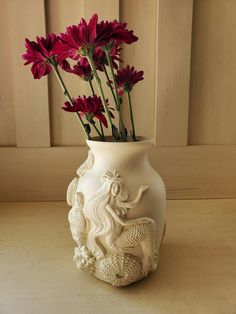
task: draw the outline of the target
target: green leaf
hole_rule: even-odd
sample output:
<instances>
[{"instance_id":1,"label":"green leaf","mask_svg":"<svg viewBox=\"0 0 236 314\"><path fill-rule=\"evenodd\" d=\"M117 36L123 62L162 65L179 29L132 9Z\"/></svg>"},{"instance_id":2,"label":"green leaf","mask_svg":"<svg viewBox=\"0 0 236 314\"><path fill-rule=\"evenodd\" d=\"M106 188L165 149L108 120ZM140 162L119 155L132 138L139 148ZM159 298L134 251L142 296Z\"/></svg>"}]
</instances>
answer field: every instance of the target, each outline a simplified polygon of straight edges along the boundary
<instances>
[{"instance_id":1,"label":"green leaf","mask_svg":"<svg viewBox=\"0 0 236 314\"><path fill-rule=\"evenodd\" d=\"M120 139L119 134L117 127L113 124L112 125L112 132L113 138L117 141Z\"/></svg>"},{"instance_id":2,"label":"green leaf","mask_svg":"<svg viewBox=\"0 0 236 314\"><path fill-rule=\"evenodd\" d=\"M91 129L89 124L84 124L85 130L88 135L91 133Z\"/></svg>"}]
</instances>

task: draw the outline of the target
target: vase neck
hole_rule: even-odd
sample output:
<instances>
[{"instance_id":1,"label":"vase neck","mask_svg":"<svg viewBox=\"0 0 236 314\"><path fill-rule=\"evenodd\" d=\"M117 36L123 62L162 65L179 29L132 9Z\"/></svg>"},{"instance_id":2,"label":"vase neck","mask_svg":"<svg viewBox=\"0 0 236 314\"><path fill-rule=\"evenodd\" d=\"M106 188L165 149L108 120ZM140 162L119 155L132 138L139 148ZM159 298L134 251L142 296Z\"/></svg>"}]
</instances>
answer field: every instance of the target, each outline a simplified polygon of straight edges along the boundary
<instances>
[{"instance_id":1,"label":"vase neck","mask_svg":"<svg viewBox=\"0 0 236 314\"><path fill-rule=\"evenodd\" d=\"M94 156L95 162L98 165L96 166L105 167L107 166L112 167L118 166L122 164L130 164L134 163L137 164L146 163L147 159L148 152L153 145L149 141L145 141L125 143L103 142L87 141L88 145L90 148Z\"/></svg>"}]
</instances>

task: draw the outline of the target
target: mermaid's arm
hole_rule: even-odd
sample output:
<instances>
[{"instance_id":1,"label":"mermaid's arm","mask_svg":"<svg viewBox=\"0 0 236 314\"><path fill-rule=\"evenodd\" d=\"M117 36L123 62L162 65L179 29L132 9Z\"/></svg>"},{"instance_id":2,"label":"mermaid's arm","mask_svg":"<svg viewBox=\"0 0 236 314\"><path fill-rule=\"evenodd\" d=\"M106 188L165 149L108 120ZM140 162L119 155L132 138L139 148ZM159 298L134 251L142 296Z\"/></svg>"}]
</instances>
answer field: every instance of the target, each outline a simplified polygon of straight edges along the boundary
<instances>
[{"instance_id":1,"label":"mermaid's arm","mask_svg":"<svg viewBox=\"0 0 236 314\"><path fill-rule=\"evenodd\" d=\"M125 226L137 224L152 223L153 221L152 219L147 217L143 217L131 219L125 220L127 219L123 219L119 216L116 213L113 209L108 203L106 206L107 211L111 214L114 219L123 226Z\"/></svg>"},{"instance_id":2,"label":"mermaid's arm","mask_svg":"<svg viewBox=\"0 0 236 314\"><path fill-rule=\"evenodd\" d=\"M142 197L142 195L148 188L147 184L146 186L142 185L139 189L136 197L133 201L121 201L117 200L117 204L121 207L131 209L131 208L135 208L140 201Z\"/></svg>"}]
</instances>

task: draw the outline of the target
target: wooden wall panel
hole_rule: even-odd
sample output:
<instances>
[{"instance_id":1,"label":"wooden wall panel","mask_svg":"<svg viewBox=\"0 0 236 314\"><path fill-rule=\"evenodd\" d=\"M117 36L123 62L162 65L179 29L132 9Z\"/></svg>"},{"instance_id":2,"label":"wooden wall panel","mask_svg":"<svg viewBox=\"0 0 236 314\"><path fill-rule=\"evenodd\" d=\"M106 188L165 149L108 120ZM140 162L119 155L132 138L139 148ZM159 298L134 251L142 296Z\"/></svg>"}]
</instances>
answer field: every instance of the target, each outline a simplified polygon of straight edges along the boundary
<instances>
[{"instance_id":1,"label":"wooden wall panel","mask_svg":"<svg viewBox=\"0 0 236 314\"><path fill-rule=\"evenodd\" d=\"M101 19L108 20L112 20L116 19L119 20L119 0L95 0L97 1L91 0L83 0L84 2L84 17L88 19L89 18L95 13L97 13L99 17L99 21Z\"/></svg>"},{"instance_id":2,"label":"wooden wall panel","mask_svg":"<svg viewBox=\"0 0 236 314\"><path fill-rule=\"evenodd\" d=\"M235 143L235 88L236 62L233 57L236 46L235 37L232 31L235 27L234 13L236 8L233 0L194 0L194 13L190 107L190 122L189 126L189 97L191 41L193 0L69 0L23 0L0 0L0 24L5 46L1 49L0 98L0 145L12 145L23 146L28 148L0 148L0 200L65 200L66 186L75 174L76 169L85 158L87 153L84 136L75 116L60 109L64 102L64 97L54 77L49 77L50 122L49 118L47 77L34 81L29 70L23 67L21 56L24 50L23 43L24 37L35 38L36 34L45 34L45 11L47 31L52 32L62 32L68 24L77 24L82 16L89 17L96 11L101 19L111 19L118 18L122 21L128 21L128 29L134 29L140 40L133 45L124 47L123 58L125 62L144 70L145 79L135 87L132 95L135 113L137 133L156 138L160 148L154 148L150 156L151 163L164 179L167 189L167 198L236 198L236 150L234 145L215 145L188 146L188 139L190 144L224 144ZM73 96L80 94L90 94L87 84L64 72L63 75ZM79 146L77 147L50 147L50 133L49 122L51 127L52 144L58 146ZM125 114L127 119L127 107L124 101Z\"/></svg>"},{"instance_id":3,"label":"wooden wall panel","mask_svg":"<svg viewBox=\"0 0 236 314\"><path fill-rule=\"evenodd\" d=\"M236 43L236 20L235 16L236 8L236 1L228 0L194 0L194 7L193 29L192 50L191 81L190 113L189 134L189 144L193 145L208 144L236 144Z\"/></svg>"},{"instance_id":4,"label":"wooden wall panel","mask_svg":"<svg viewBox=\"0 0 236 314\"><path fill-rule=\"evenodd\" d=\"M96 0L98 1L90 0L84 0L84 15L86 19L89 19L95 13L99 14L98 15L99 20L111 20L111 21L115 19L120 20L119 0ZM107 84L107 80L105 74L101 72L99 72L99 76L101 80L102 84L102 87L104 91L105 97L109 99L109 103L111 108L115 108L115 105L110 89ZM100 94L99 93L96 86L95 80L93 80L93 86L98 96ZM110 135L110 131L108 128L104 128L104 134L106 135ZM88 92L89 96L91 94L90 89ZM110 72L108 68L108 73L110 76ZM117 115L114 111L114 113L117 118ZM116 117L115 121L118 121Z\"/></svg>"},{"instance_id":5,"label":"wooden wall panel","mask_svg":"<svg viewBox=\"0 0 236 314\"><path fill-rule=\"evenodd\" d=\"M112 19L119 18L119 0L99 0L95 2L90 0L71 0L69 6L67 1L63 0L46 0L47 24L47 28L48 32L53 32L58 33L64 31L66 26L74 24L78 24L82 17L89 18L95 13L98 13L100 19ZM64 104L65 98L63 94L55 76L51 75L49 79L50 93L51 118L52 140L52 144L55 146L65 146L82 145L85 141L85 136L79 124L75 114L68 113L61 110L62 105ZM91 92L87 83L72 75L61 71L63 79L65 80L67 87L73 97L77 97L79 95L91 95ZM108 88L106 86L105 80L103 80L104 89L108 92ZM95 82L92 83L96 89Z\"/></svg>"},{"instance_id":6,"label":"wooden wall panel","mask_svg":"<svg viewBox=\"0 0 236 314\"><path fill-rule=\"evenodd\" d=\"M75 114L66 112L61 109L66 99L56 78L53 72L49 77L49 91L51 122L52 146L63 146L78 145L84 143L85 140L83 131L80 126ZM46 0L46 9L47 31L57 33L64 32L66 27L73 24L77 25L84 14L84 0L70 0L68 6L68 1L62 0ZM80 94L87 94L87 88L85 82L79 79L77 76L61 71L62 76L71 95L71 96L76 97Z\"/></svg>"},{"instance_id":7,"label":"wooden wall panel","mask_svg":"<svg viewBox=\"0 0 236 314\"><path fill-rule=\"evenodd\" d=\"M192 23L193 0L159 0L157 20L158 39L157 64L156 69L157 73L156 82L157 86L156 93L156 100L157 104L156 113L156 124L155 129L158 146L186 146L188 137L188 118L189 96L190 74L191 35Z\"/></svg>"},{"instance_id":8,"label":"wooden wall panel","mask_svg":"<svg viewBox=\"0 0 236 314\"><path fill-rule=\"evenodd\" d=\"M24 68L21 56L25 50L24 43L25 36L26 37L34 41L37 34L45 35L45 29L44 0L39 0L9 1L5 0L7 3L7 15L9 20L10 26L7 33L10 39L11 54L12 60L12 88L11 92L13 96L15 115L17 147L50 147L49 117L47 79L45 77L38 81L33 79L30 71L30 67Z\"/></svg>"},{"instance_id":9,"label":"wooden wall panel","mask_svg":"<svg viewBox=\"0 0 236 314\"><path fill-rule=\"evenodd\" d=\"M140 1L132 0L127 1L125 0L120 0L120 17L121 21L128 22L128 29L132 29L139 38L139 40L131 45L125 45L122 55L124 61L124 65L129 64L134 65L137 70L144 70L144 80L138 83L133 89L131 93L136 130L136 134L152 138L153 138L154 128L155 94L155 70L156 48L156 9L157 1L153 0L145 1L147 0L138 0ZM126 119L126 123L130 126L127 101L124 96L123 103L123 107Z\"/></svg>"},{"instance_id":10,"label":"wooden wall panel","mask_svg":"<svg viewBox=\"0 0 236 314\"><path fill-rule=\"evenodd\" d=\"M236 198L236 146L200 146L178 147L169 147L153 148L150 154L150 161L152 165L161 175L166 185L168 199L188 199L211 198ZM86 159L88 147L53 147L51 148L36 148L20 149L14 148L0 148L0 200L4 201L15 200L13 201L60 200L65 200L67 187L69 183L75 176L77 167ZM9 175L9 168L11 171Z\"/></svg>"},{"instance_id":11,"label":"wooden wall panel","mask_svg":"<svg viewBox=\"0 0 236 314\"><path fill-rule=\"evenodd\" d=\"M0 77L0 146L16 146L16 137L15 122L13 98L13 86L12 82L13 76L13 68L12 59L14 55L11 46L10 37L9 39L8 31L11 27L8 15L9 13L8 1L4 1L0 0L0 34L2 43L0 51L0 70L1 68Z\"/></svg>"}]
</instances>

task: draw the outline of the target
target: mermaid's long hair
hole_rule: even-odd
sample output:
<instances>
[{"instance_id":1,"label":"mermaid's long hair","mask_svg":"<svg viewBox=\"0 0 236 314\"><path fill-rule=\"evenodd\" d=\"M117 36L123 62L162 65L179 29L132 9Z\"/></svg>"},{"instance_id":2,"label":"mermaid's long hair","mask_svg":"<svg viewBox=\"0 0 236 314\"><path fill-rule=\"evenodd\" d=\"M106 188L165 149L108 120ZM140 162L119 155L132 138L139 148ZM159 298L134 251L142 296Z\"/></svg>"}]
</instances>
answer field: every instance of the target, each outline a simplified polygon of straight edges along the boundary
<instances>
[{"instance_id":1,"label":"mermaid's long hair","mask_svg":"<svg viewBox=\"0 0 236 314\"><path fill-rule=\"evenodd\" d=\"M111 172L109 171L103 175L102 180L102 185L92 197L86 201L84 207L83 211L86 218L87 218L89 231L87 229L88 235L88 248L92 251L99 257L103 257L106 251L104 245L100 242L101 237L107 238L106 236L113 234L115 228L122 228L115 223L113 218L106 208L108 204L118 213L122 210L116 203L116 199L119 199L121 201L126 201L128 198L128 194L124 186L124 183L122 179L117 173L116 171Z\"/></svg>"}]
</instances>

